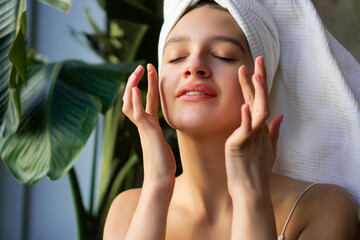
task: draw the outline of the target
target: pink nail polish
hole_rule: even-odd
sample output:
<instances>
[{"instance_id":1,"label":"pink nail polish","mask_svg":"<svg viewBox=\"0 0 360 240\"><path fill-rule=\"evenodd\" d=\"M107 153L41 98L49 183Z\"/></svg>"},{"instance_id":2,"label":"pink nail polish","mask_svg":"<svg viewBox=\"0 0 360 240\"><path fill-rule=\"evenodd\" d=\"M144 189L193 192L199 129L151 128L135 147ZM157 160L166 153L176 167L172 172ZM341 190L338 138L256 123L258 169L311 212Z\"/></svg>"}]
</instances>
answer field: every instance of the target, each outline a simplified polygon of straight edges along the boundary
<instances>
[{"instance_id":1,"label":"pink nail polish","mask_svg":"<svg viewBox=\"0 0 360 240\"><path fill-rule=\"evenodd\" d=\"M262 79L260 75L258 74L256 74L256 80L260 83L262 84Z\"/></svg>"},{"instance_id":2,"label":"pink nail polish","mask_svg":"<svg viewBox=\"0 0 360 240\"><path fill-rule=\"evenodd\" d=\"M260 57L259 60L259 64L262 66L264 66L264 61L263 57Z\"/></svg>"},{"instance_id":3,"label":"pink nail polish","mask_svg":"<svg viewBox=\"0 0 360 240\"><path fill-rule=\"evenodd\" d=\"M134 95L137 94L137 87L133 87L132 90L132 92Z\"/></svg>"},{"instance_id":4,"label":"pink nail polish","mask_svg":"<svg viewBox=\"0 0 360 240\"><path fill-rule=\"evenodd\" d=\"M248 74L245 66L243 67L242 68L242 74L246 77L248 77Z\"/></svg>"},{"instance_id":5,"label":"pink nail polish","mask_svg":"<svg viewBox=\"0 0 360 240\"><path fill-rule=\"evenodd\" d=\"M140 70L142 67L140 64L135 70L134 72L136 72L140 71Z\"/></svg>"}]
</instances>

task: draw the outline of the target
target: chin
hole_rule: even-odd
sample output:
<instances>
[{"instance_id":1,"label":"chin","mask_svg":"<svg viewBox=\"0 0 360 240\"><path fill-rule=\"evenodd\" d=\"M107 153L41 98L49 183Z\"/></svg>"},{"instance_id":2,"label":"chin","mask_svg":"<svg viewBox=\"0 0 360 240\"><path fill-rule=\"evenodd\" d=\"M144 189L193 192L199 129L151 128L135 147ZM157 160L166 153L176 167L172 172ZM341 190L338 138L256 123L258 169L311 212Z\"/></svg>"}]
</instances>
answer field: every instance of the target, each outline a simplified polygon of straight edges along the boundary
<instances>
[{"instance_id":1,"label":"chin","mask_svg":"<svg viewBox=\"0 0 360 240\"><path fill-rule=\"evenodd\" d=\"M189 134L194 135L207 135L211 134L230 135L235 129L239 127L241 121L231 123L224 121L224 118L218 119L210 117L204 118L197 118L192 116L189 116L176 119L171 119L168 123L169 125L178 131Z\"/></svg>"}]
</instances>

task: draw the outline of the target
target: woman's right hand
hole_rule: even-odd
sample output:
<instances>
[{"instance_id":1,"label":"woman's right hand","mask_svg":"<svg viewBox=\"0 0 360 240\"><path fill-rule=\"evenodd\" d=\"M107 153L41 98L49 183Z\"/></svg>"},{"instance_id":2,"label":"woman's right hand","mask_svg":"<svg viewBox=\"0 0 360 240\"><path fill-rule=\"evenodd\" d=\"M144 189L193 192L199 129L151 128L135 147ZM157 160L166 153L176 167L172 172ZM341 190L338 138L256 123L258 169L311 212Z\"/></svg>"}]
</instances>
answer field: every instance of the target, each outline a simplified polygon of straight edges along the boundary
<instances>
[{"instance_id":1,"label":"woman's right hand","mask_svg":"<svg viewBox=\"0 0 360 240\"><path fill-rule=\"evenodd\" d=\"M146 108L144 109L141 100L141 94L139 89L137 86L145 71L143 67L140 64L135 71L129 77L125 90L123 98L123 112L137 127L139 132L143 153L144 175L144 180L143 189L150 185L150 186L157 187L161 186L162 189L169 189L172 193L175 181L175 172L176 168L175 161L171 148L165 141L157 116L159 102L158 79L156 70L152 64L147 64L148 78L148 90L147 95Z\"/></svg>"}]
</instances>

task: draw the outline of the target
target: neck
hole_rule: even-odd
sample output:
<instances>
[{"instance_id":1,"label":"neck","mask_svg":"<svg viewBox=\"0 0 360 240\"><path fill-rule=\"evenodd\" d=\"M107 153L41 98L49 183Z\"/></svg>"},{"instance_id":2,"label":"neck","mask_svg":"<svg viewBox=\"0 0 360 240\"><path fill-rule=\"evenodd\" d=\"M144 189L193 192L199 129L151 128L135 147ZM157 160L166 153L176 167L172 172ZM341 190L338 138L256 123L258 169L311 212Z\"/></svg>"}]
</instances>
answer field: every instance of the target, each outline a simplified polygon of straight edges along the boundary
<instances>
[{"instance_id":1,"label":"neck","mask_svg":"<svg viewBox=\"0 0 360 240\"><path fill-rule=\"evenodd\" d=\"M200 211L208 219L217 219L217 217L232 211L232 201L228 190L225 163L225 143L229 135L216 134L204 136L189 135L178 131L178 140L183 170L182 175L177 178L174 195L176 195L175 199L180 199L180 204L196 211ZM282 181L280 176L276 174L272 174L270 183L271 193L276 192L277 187Z\"/></svg>"},{"instance_id":2,"label":"neck","mask_svg":"<svg viewBox=\"0 0 360 240\"><path fill-rule=\"evenodd\" d=\"M229 206L231 203L231 199L228 191L225 164L225 142L229 135L224 135L222 136L218 134L204 136L204 135L199 136L191 135L178 131L178 140L183 169L183 173L177 180L177 186L181 194L190 193L189 200L194 203L203 204L204 208L214 209L214 206Z\"/></svg>"}]
</instances>

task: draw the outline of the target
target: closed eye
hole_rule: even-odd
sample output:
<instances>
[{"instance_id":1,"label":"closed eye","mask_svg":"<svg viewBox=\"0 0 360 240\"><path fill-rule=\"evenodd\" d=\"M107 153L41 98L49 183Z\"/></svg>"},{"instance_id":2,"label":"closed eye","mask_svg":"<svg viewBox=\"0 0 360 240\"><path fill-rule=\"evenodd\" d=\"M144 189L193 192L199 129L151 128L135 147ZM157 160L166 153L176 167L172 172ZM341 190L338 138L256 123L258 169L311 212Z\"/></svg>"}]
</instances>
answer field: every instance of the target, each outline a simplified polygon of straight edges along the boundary
<instances>
[{"instance_id":1,"label":"closed eye","mask_svg":"<svg viewBox=\"0 0 360 240\"><path fill-rule=\"evenodd\" d=\"M215 55L213 55L214 57L220 60L227 62L234 62L235 60L231 58L223 57Z\"/></svg>"},{"instance_id":2,"label":"closed eye","mask_svg":"<svg viewBox=\"0 0 360 240\"><path fill-rule=\"evenodd\" d=\"M169 63L175 63L180 61L184 59L186 57L181 57L177 58L169 60Z\"/></svg>"}]
</instances>

